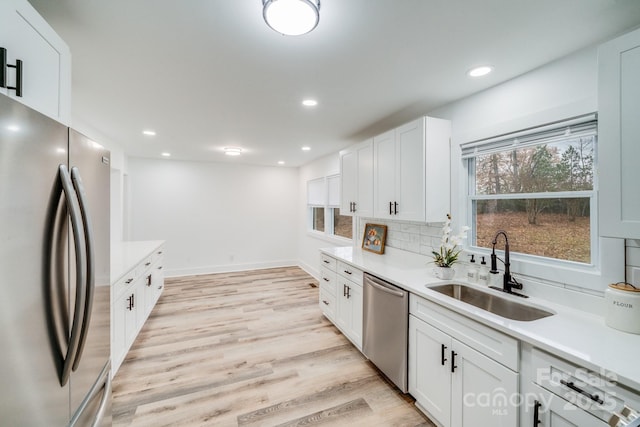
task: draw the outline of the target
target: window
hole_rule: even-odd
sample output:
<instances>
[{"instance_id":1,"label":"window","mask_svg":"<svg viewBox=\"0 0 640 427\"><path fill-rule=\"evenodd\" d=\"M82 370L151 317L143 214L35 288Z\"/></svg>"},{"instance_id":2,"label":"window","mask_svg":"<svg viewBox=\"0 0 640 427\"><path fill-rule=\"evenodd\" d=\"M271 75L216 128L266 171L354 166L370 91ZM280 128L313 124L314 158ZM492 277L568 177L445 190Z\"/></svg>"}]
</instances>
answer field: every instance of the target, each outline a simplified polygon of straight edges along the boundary
<instances>
[{"instance_id":1,"label":"window","mask_svg":"<svg viewBox=\"0 0 640 427\"><path fill-rule=\"evenodd\" d=\"M491 249L493 238L498 230L504 230L508 234L511 251L534 256L591 265L597 260L597 191L594 170L596 161L597 127L594 115L487 140L462 145L462 157L467 164L468 178L467 215L472 230L470 242L472 246Z\"/></svg>"},{"instance_id":2,"label":"window","mask_svg":"<svg viewBox=\"0 0 640 427\"><path fill-rule=\"evenodd\" d=\"M308 201L309 217L309 226L310 230L323 233L324 235L351 239L353 234L352 217L340 215L340 175L332 175L332 176L320 178L308 181L307 187L308 191L307 197Z\"/></svg>"}]
</instances>

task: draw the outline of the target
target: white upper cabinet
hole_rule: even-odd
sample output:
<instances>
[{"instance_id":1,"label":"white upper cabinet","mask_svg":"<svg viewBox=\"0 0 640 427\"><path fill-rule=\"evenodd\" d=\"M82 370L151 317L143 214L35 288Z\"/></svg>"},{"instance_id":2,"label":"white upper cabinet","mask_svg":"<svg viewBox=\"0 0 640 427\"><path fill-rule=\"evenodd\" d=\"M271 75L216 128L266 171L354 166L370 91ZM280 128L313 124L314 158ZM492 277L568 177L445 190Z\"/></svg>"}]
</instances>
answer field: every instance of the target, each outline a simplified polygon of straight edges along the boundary
<instances>
[{"instance_id":1,"label":"white upper cabinet","mask_svg":"<svg viewBox=\"0 0 640 427\"><path fill-rule=\"evenodd\" d=\"M598 117L598 138L599 220L599 228L601 236L640 239L640 194L637 188L640 178L640 169L637 164L640 157L640 121L637 116L640 109L640 29L601 45L599 50Z\"/></svg>"},{"instance_id":2,"label":"white upper cabinet","mask_svg":"<svg viewBox=\"0 0 640 427\"><path fill-rule=\"evenodd\" d=\"M372 141L368 140L340 152L341 184L342 189L341 194L341 199L340 214L350 216L373 216L373 154Z\"/></svg>"},{"instance_id":3,"label":"white upper cabinet","mask_svg":"<svg viewBox=\"0 0 640 427\"><path fill-rule=\"evenodd\" d=\"M440 119L423 117L374 138L374 217L423 222L441 222L450 209L450 139L451 131L450 122Z\"/></svg>"},{"instance_id":4,"label":"white upper cabinet","mask_svg":"<svg viewBox=\"0 0 640 427\"><path fill-rule=\"evenodd\" d=\"M16 96L16 90L0 88L0 92L64 124L70 125L71 71L71 55L68 46L26 0L1 0L0 5L0 47L6 49L7 64L15 66L17 60L22 61L22 96ZM11 67L5 67L6 86L15 87L18 69Z\"/></svg>"}]
</instances>

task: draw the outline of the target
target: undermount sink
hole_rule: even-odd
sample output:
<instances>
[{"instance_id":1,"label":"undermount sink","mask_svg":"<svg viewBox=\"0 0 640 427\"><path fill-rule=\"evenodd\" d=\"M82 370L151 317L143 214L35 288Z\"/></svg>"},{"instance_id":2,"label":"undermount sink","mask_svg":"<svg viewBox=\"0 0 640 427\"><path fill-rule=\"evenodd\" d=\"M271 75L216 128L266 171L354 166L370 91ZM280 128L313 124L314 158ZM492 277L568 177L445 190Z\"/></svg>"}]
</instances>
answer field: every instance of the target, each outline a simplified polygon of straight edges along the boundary
<instances>
[{"instance_id":1,"label":"undermount sink","mask_svg":"<svg viewBox=\"0 0 640 427\"><path fill-rule=\"evenodd\" d=\"M552 315L555 313L538 308L513 301L460 284L442 284L444 285L430 286L428 288L435 291L479 308L508 319L520 321L531 321L541 319Z\"/></svg>"}]
</instances>

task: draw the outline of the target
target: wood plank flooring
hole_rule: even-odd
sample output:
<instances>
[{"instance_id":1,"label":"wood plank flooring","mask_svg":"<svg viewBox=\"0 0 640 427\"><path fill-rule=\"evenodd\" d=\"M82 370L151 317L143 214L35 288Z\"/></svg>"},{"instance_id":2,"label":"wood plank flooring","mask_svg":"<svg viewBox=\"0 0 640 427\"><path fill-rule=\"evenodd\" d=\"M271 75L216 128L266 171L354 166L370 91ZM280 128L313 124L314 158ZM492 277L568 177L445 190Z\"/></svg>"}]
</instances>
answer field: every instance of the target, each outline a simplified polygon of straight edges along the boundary
<instances>
[{"instance_id":1,"label":"wood plank flooring","mask_svg":"<svg viewBox=\"0 0 640 427\"><path fill-rule=\"evenodd\" d=\"M414 407L412 398L401 393L378 372L375 368L321 313L318 307L318 283L300 268L291 267L234 273L194 276L166 280L165 290L113 381L113 426L301 426L312 425L335 426L434 426L431 422Z\"/></svg>"}]
</instances>

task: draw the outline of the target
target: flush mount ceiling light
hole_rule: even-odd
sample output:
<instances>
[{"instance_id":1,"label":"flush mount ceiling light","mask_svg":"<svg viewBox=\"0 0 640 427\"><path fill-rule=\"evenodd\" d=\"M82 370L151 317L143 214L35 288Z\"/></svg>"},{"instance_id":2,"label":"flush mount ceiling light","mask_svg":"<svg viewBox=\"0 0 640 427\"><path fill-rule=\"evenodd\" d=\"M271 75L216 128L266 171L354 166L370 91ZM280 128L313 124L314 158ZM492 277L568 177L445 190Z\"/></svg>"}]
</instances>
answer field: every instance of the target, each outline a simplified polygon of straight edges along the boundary
<instances>
[{"instance_id":1,"label":"flush mount ceiling light","mask_svg":"<svg viewBox=\"0 0 640 427\"><path fill-rule=\"evenodd\" d=\"M156 134L156 132L152 130L143 130L142 134L149 136L155 136Z\"/></svg>"},{"instance_id":2,"label":"flush mount ceiling light","mask_svg":"<svg viewBox=\"0 0 640 427\"><path fill-rule=\"evenodd\" d=\"M262 0L263 4L263 17L268 26L274 30L284 35L300 35L305 34L311 31L318 25L319 19L320 0Z\"/></svg>"},{"instance_id":3,"label":"flush mount ceiling light","mask_svg":"<svg viewBox=\"0 0 640 427\"><path fill-rule=\"evenodd\" d=\"M223 150L225 154L225 155L232 156L239 156L243 151L243 149L239 147L224 147Z\"/></svg>"},{"instance_id":4,"label":"flush mount ceiling light","mask_svg":"<svg viewBox=\"0 0 640 427\"><path fill-rule=\"evenodd\" d=\"M301 147L301 150L304 151L310 151L311 149L312 148L308 146L305 146Z\"/></svg>"},{"instance_id":5,"label":"flush mount ceiling light","mask_svg":"<svg viewBox=\"0 0 640 427\"><path fill-rule=\"evenodd\" d=\"M318 104L318 102L316 100L312 99L306 99L302 101L302 104L307 107L311 107L319 105Z\"/></svg>"},{"instance_id":6,"label":"flush mount ceiling light","mask_svg":"<svg viewBox=\"0 0 640 427\"><path fill-rule=\"evenodd\" d=\"M172 155L168 152L163 152L162 151L161 156L165 157L169 157Z\"/></svg>"},{"instance_id":7,"label":"flush mount ceiling light","mask_svg":"<svg viewBox=\"0 0 640 427\"><path fill-rule=\"evenodd\" d=\"M472 69L466 73L471 77L479 77L484 76L490 73L491 72L493 68L490 66L480 66Z\"/></svg>"}]
</instances>

